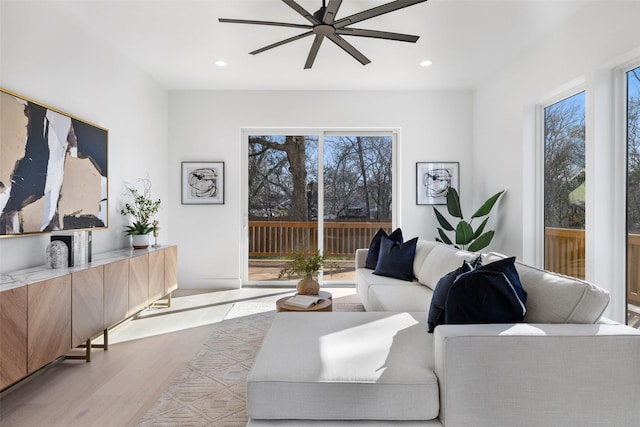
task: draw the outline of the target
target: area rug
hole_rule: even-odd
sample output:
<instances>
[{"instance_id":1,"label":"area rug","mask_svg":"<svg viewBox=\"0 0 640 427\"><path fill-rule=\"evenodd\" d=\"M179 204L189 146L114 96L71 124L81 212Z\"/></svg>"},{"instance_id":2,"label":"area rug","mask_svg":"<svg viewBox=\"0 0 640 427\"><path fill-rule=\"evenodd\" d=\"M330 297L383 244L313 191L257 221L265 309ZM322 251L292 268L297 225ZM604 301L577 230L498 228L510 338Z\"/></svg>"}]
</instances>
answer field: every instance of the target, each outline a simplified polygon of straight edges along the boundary
<instances>
[{"instance_id":1,"label":"area rug","mask_svg":"<svg viewBox=\"0 0 640 427\"><path fill-rule=\"evenodd\" d=\"M224 427L245 426L247 422L246 407L246 378L275 313L273 303L245 302L234 304L221 323L212 324L212 332L199 351L188 364L184 370L176 376L151 409L143 417L137 425L143 427L166 427L170 426L191 427L209 426ZM333 303L333 311L364 311L363 305L356 303Z\"/></svg>"}]
</instances>

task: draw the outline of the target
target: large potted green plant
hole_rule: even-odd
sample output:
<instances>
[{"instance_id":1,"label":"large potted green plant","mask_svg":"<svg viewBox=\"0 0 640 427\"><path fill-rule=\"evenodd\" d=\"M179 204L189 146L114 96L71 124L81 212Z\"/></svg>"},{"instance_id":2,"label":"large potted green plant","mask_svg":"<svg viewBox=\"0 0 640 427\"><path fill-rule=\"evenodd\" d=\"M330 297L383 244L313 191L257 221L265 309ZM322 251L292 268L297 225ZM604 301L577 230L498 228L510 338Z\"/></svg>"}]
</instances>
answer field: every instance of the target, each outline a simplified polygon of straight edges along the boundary
<instances>
[{"instance_id":1,"label":"large potted green plant","mask_svg":"<svg viewBox=\"0 0 640 427\"><path fill-rule=\"evenodd\" d=\"M151 221L151 217L157 213L161 203L161 199L153 200L151 197L151 182L149 177L137 180L138 186L131 183L125 183L126 190L125 195L130 198L132 202L127 202L120 213L125 216L129 216L133 217L132 225L126 226L126 234L132 236L132 246L136 249L140 249L148 247L149 243L149 233L153 232L156 228ZM139 185L142 189L138 190Z\"/></svg>"},{"instance_id":2,"label":"large potted green plant","mask_svg":"<svg viewBox=\"0 0 640 427\"><path fill-rule=\"evenodd\" d=\"M306 253L302 251L298 251L293 254L293 259L287 263L287 267L281 269L278 278L287 276L290 280L291 276L298 275L302 276L296 287L297 293L303 295L318 295L320 288L319 284L316 278L318 274L325 266L333 268L335 264L329 261L317 251L314 253Z\"/></svg>"},{"instance_id":3,"label":"large potted green plant","mask_svg":"<svg viewBox=\"0 0 640 427\"><path fill-rule=\"evenodd\" d=\"M458 193L454 188L449 188L447 195L447 208L449 215L460 220L454 227L436 207L433 208L440 227L437 227L439 238L435 237L437 241L476 253L489 245L495 234L494 230L484 231L489 219L488 216L497 201L504 192L504 190L497 193L490 197L471 217L469 221L465 220L462 210ZM473 220L478 218L486 217L477 228L473 228ZM453 240L447 235L446 231L454 232L454 236Z\"/></svg>"}]
</instances>

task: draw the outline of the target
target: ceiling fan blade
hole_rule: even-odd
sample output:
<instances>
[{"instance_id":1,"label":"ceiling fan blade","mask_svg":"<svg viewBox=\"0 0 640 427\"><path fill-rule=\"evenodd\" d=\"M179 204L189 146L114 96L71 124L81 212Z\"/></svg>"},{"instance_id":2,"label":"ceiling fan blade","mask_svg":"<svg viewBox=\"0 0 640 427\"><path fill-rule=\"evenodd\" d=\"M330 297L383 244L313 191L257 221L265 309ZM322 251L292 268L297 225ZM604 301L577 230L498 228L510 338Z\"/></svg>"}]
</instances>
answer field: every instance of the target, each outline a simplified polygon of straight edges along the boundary
<instances>
[{"instance_id":1,"label":"ceiling fan blade","mask_svg":"<svg viewBox=\"0 0 640 427\"><path fill-rule=\"evenodd\" d=\"M250 52L250 54L254 55L265 51L285 44L293 41L298 40L313 34L313 32L309 31L287 39L280 41L264 47L260 49Z\"/></svg>"},{"instance_id":2,"label":"ceiling fan blade","mask_svg":"<svg viewBox=\"0 0 640 427\"><path fill-rule=\"evenodd\" d=\"M333 42L353 57L363 65L370 63L371 61L352 45L345 40L337 34L333 34L326 36Z\"/></svg>"},{"instance_id":3,"label":"ceiling fan blade","mask_svg":"<svg viewBox=\"0 0 640 427\"><path fill-rule=\"evenodd\" d=\"M334 28L342 28L346 26L384 14L427 1L428 0L397 0L354 14L339 20L334 23Z\"/></svg>"},{"instance_id":4,"label":"ceiling fan blade","mask_svg":"<svg viewBox=\"0 0 640 427\"><path fill-rule=\"evenodd\" d=\"M397 33L373 30L350 28L339 28L341 29L336 29L336 33L345 36L356 36L374 38L384 39L389 40L409 42L415 43L419 38L419 36L410 35Z\"/></svg>"},{"instance_id":5,"label":"ceiling fan blade","mask_svg":"<svg viewBox=\"0 0 640 427\"><path fill-rule=\"evenodd\" d=\"M314 25L317 25L322 23L317 19L310 13L293 0L282 0L282 1L293 9L299 14L302 16Z\"/></svg>"},{"instance_id":6,"label":"ceiling fan blade","mask_svg":"<svg viewBox=\"0 0 640 427\"><path fill-rule=\"evenodd\" d=\"M315 60L319 49L325 36L324 35L316 34L315 38L309 53L307 60L305 64L304 69L311 69Z\"/></svg>"},{"instance_id":7,"label":"ceiling fan blade","mask_svg":"<svg viewBox=\"0 0 640 427\"><path fill-rule=\"evenodd\" d=\"M342 0L330 0L326 8L325 13L323 18L323 22L328 25L332 25L335 21L335 17L341 5Z\"/></svg>"},{"instance_id":8,"label":"ceiling fan blade","mask_svg":"<svg viewBox=\"0 0 640 427\"><path fill-rule=\"evenodd\" d=\"M303 24L285 23L279 22L265 21L245 20L239 19L235 19L219 18L219 22L224 23L229 23L252 24L260 25L277 26L298 28L312 28L312 26Z\"/></svg>"}]
</instances>

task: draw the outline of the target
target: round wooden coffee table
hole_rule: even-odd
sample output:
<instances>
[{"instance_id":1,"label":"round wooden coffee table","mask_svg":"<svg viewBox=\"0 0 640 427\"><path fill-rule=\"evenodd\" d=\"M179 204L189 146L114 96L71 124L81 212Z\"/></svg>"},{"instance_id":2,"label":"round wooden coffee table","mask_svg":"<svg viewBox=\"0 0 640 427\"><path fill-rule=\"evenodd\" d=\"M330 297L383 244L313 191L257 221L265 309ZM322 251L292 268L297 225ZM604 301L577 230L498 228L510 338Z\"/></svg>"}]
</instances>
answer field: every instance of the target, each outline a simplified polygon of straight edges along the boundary
<instances>
[{"instance_id":1,"label":"round wooden coffee table","mask_svg":"<svg viewBox=\"0 0 640 427\"><path fill-rule=\"evenodd\" d=\"M332 312L332 294L328 292L324 291L320 291L318 295L319 297L325 299L315 305L308 308L303 308L291 306L286 304L286 301L292 296L287 296L279 299L276 303L277 312Z\"/></svg>"}]
</instances>

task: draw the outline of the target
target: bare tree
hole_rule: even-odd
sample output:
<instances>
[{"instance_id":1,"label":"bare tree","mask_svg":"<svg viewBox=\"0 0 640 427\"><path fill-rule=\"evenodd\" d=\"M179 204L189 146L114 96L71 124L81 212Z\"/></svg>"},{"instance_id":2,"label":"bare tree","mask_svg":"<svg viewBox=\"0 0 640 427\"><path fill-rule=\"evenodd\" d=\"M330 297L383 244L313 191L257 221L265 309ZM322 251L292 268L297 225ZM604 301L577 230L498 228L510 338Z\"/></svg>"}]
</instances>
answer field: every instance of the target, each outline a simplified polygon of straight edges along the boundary
<instances>
[{"instance_id":1,"label":"bare tree","mask_svg":"<svg viewBox=\"0 0 640 427\"><path fill-rule=\"evenodd\" d=\"M368 188L366 188L367 194L376 205L376 219L391 219L392 195L392 144L390 138L380 138L374 137L367 140L365 155L369 180Z\"/></svg>"},{"instance_id":2,"label":"bare tree","mask_svg":"<svg viewBox=\"0 0 640 427\"><path fill-rule=\"evenodd\" d=\"M253 136L249 138L250 151L248 157L252 158L250 168L250 180L255 179L250 188L250 198L254 196L263 207L269 206L273 196L277 196L279 202L284 204L283 195L289 196L290 205L288 215L291 219L299 221L306 221L310 219L307 195L307 165L306 142L304 136L285 136L284 139L276 137L260 136ZM255 166L255 170L251 170L251 166ZM275 192L267 191L274 188Z\"/></svg>"},{"instance_id":3,"label":"bare tree","mask_svg":"<svg viewBox=\"0 0 640 427\"><path fill-rule=\"evenodd\" d=\"M627 175L627 219L629 232L640 233L640 96L633 96L628 99L627 118L627 166L628 170ZM640 76L635 75L636 80L640 83Z\"/></svg>"},{"instance_id":4,"label":"bare tree","mask_svg":"<svg viewBox=\"0 0 640 427\"><path fill-rule=\"evenodd\" d=\"M325 141L324 178L324 186L325 218L336 218L350 216L350 208L358 205L360 199L360 195L358 191L358 183L360 176L355 168L353 163L354 153L352 146L345 138L340 138L336 140Z\"/></svg>"},{"instance_id":5,"label":"bare tree","mask_svg":"<svg viewBox=\"0 0 640 427\"><path fill-rule=\"evenodd\" d=\"M544 155L545 226L552 227L584 227L584 201L571 200L570 194L578 189L585 181L585 122L583 94L579 94L574 97L564 100L545 108L544 133L544 142L545 146Z\"/></svg>"},{"instance_id":6,"label":"bare tree","mask_svg":"<svg viewBox=\"0 0 640 427\"><path fill-rule=\"evenodd\" d=\"M369 194L367 174L367 167L365 163L364 154L364 149L363 142L361 137L356 137L355 144L355 148L357 153L358 159L358 164L360 172L362 179L362 185L365 202L365 211L364 215L369 219L371 210L370 207Z\"/></svg>"},{"instance_id":7,"label":"bare tree","mask_svg":"<svg viewBox=\"0 0 640 427\"><path fill-rule=\"evenodd\" d=\"M325 212L336 217L347 216L353 217L387 219L391 217L392 178L391 174L392 162L392 141L391 137L344 136L329 140L325 149ZM327 157L329 150L332 154Z\"/></svg>"},{"instance_id":8,"label":"bare tree","mask_svg":"<svg viewBox=\"0 0 640 427\"><path fill-rule=\"evenodd\" d=\"M308 221L317 217L317 146L313 137L293 136L251 136L249 140L249 199L251 215L266 216L285 216L293 220ZM324 214L326 218L358 217L387 219L391 217L392 177L392 139L388 137L359 137L343 136L325 138L324 159Z\"/></svg>"}]
</instances>

